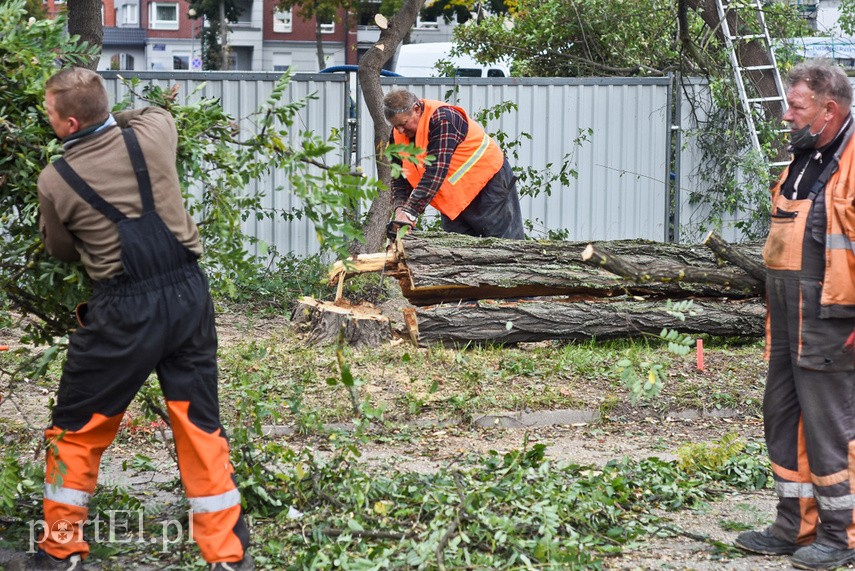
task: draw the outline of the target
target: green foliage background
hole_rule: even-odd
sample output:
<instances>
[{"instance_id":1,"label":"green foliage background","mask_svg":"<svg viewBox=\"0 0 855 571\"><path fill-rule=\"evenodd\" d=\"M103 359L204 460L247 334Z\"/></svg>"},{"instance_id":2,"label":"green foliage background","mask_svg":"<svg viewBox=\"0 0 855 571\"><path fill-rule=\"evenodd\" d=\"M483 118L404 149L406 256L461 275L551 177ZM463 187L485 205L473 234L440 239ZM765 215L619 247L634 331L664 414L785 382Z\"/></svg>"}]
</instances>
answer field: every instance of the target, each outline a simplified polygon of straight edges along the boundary
<instances>
[{"instance_id":1,"label":"green foliage background","mask_svg":"<svg viewBox=\"0 0 855 571\"><path fill-rule=\"evenodd\" d=\"M241 128L235 119L225 114L217 99L203 99L194 94L175 94L150 85L143 88L132 82L129 99L118 104L118 109L132 105L159 105L171 111L179 132L178 169L190 211L198 222L205 250L203 262L211 278L213 288L226 297L236 294L238 277L246 288L259 278L265 262L277 253L261 249L266 256L257 257L248 252L254 241L243 234L242 225L248 218L305 217L314 223L324 250L344 254L352 241L362 238L358 219L344 214L355 211L358 201L374 199L380 184L341 164L327 164L327 158L337 146L335 134L325 136L307 131L298 132L296 145L288 142L298 114L308 100L286 101L282 99L291 76L286 74L279 80L266 103L242 124L253 128ZM27 19L23 0L14 0L0 5L0 48L6 72L0 78L0 206L2 217L0 264L0 326L20 321L25 329L24 343L49 343L65 335L73 323L70 313L76 304L88 297L90 284L80 264L63 264L45 254L37 227L38 207L36 183L39 173L62 149L43 114L43 84L58 68L58 59L67 66L96 53L63 33L63 20ZM273 212L262 209L264 191L248 192L247 185L274 167L287 173L289 191L299 196L302 207L290 212Z\"/></svg>"}]
</instances>

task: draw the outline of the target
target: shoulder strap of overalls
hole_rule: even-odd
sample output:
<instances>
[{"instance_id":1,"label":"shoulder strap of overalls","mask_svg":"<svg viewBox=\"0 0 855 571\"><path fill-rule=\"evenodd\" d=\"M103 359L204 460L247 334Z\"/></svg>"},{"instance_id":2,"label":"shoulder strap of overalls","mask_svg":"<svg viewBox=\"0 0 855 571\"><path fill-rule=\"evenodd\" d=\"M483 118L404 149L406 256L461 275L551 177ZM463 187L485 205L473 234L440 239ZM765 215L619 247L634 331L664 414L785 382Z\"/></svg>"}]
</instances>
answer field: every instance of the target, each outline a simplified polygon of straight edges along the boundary
<instances>
[{"instance_id":1,"label":"shoulder strap of overalls","mask_svg":"<svg viewBox=\"0 0 855 571\"><path fill-rule=\"evenodd\" d=\"M130 127L122 130L123 137L129 152L130 157L138 183L142 202L143 213L148 213L155 209L151 184L144 156L141 148L134 132Z\"/></svg>"},{"instance_id":2,"label":"shoulder strap of overalls","mask_svg":"<svg viewBox=\"0 0 855 571\"><path fill-rule=\"evenodd\" d=\"M57 171L70 187L82 198L94 208L100 212L114 223L118 223L127 218L124 214L96 193L87 182L82 179L70 166L64 158L59 158L53 164Z\"/></svg>"},{"instance_id":3,"label":"shoulder strap of overalls","mask_svg":"<svg viewBox=\"0 0 855 571\"><path fill-rule=\"evenodd\" d=\"M808 197L810 200L814 200L818 194L824 187L830 178L836 171L838 167L840 158L843 151L849 142L853 134L853 129L855 129L855 124L850 117L842 140L837 150L832 157L828 164L823 170L812 187Z\"/></svg>"},{"instance_id":4,"label":"shoulder strap of overalls","mask_svg":"<svg viewBox=\"0 0 855 571\"><path fill-rule=\"evenodd\" d=\"M53 163L58 173L76 193L94 208L116 224L128 217L95 192L88 183L77 174L64 158L60 158ZM154 210L154 204L150 181L143 154L132 128L122 130L124 140L129 153L140 190L140 194L144 213Z\"/></svg>"}]
</instances>

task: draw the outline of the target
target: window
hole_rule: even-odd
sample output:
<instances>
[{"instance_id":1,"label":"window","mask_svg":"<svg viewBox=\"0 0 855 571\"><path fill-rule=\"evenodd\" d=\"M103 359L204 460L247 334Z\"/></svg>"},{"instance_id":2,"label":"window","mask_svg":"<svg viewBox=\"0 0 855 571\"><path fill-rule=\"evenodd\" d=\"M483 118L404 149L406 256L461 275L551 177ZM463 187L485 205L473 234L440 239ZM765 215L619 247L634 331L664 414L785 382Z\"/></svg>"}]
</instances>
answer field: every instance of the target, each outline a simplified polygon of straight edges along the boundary
<instances>
[{"instance_id":1,"label":"window","mask_svg":"<svg viewBox=\"0 0 855 571\"><path fill-rule=\"evenodd\" d=\"M121 20L122 24L127 25L136 25L138 22L137 5L133 4L123 4L121 10Z\"/></svg>"},{"instance_id":2,"label":"window","mask_svg":"<svg viewBox=\"0 0 855 571\"><path fill-rule=\"evenodd\" d=\"M274 53L272 59L273 71L282 72L287 71L290 67L292 63L292 55L289 53Z\"/></svg>"},{"instance_id":3,"label":"window","mask_svg":"<svg viewBox=\"0 0 855 571\"><path fill-rule=\"evenodd\" d=\"M189 70L190 62L190 57L187 55L173 55L173 70Z\"/></svg>"},{"instance_id":4,"label":"window","mask_svg":"<svg viewBox=\"0 0 855 571\"><path fill-rule=\"evenodd\" d=\"M290 33L292 30L292 13L290 9L285 11L275 11L273 15L273 31L279 33Z\"/></svg>"},{"instance_id":5,"label":"window","mask_svg":"<svg viewBox=\"0 0 855 571\"><path fill-rule=\"evenodd\" d=\"M234 26L243 27L251 27L252 23L253 0L235 0L235 7L238 12L238 15L235 21L231 22Z\"/></svg>"},{"instance_id":6,"label":"window","mask_svg":"<svg viewBox=\"0 0 855 571\"><path fill-rule=\"evenodd\" d=\"M330 22L320 22L320 30L322 34L330 34L335 33L335 22L334 21Z\"/></svg>"},{"instance_id":7,"label":"window","mask_svg":"<svg viewBox=\"0 0 855 571\"><path fill-rule=\"evenodd\" d=\"M133 55L126 53L118 53L110 57L110 70L134 70L134 59Z\"/></svg>"},{"instance_id":8,"label":"window","mask_svg":"<svg viewBox=\"0 0 855 571\"><path fill-rule=\"evenodd\" d=\"M166 3L154 2L150 4L149 25L149 29L176 30L179 28L178 13L178 3Z\"/></svg>"},{"instance_id":9,"label":"window","mask_svg":"<svg viewBox=\"0 0 855 571\"><path fill-rule=\"evenodd\" d=\"M415 28L420 29L427 30L425 29L435 30L439 28L436 16L424 16L420 14L417 19L415 24Z\"/></svg>"}]
</instances>

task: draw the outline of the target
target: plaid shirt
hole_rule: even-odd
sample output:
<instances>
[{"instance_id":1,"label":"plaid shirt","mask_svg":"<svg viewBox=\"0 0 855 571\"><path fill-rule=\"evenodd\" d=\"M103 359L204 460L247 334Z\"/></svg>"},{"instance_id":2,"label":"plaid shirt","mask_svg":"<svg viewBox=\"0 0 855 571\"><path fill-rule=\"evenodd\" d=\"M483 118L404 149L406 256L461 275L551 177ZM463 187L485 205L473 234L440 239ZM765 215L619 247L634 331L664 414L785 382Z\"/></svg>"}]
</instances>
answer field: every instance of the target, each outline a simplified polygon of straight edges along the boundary
<instances>
[{"instance_id":1,"label":"plaid shirt","mask_svg":"<svg viewBox=\"0 0 855 571\"><path fill-rule=\"evenodd\" d=\"M404 210L415 216L420 216L434 197L447 175L452 155L457 147L465 138L468 132L468 124L463 114L449 106L441 106L434 112L429 121L429 129L427 154L436 158L426 169L415 190L403 174L392 181L392 203L394 208L403 206ZM400 165L402 160L396 157L392 160ZM390 142L394 144L394 137L390 137Z\"/></svg>"}]
</instances>

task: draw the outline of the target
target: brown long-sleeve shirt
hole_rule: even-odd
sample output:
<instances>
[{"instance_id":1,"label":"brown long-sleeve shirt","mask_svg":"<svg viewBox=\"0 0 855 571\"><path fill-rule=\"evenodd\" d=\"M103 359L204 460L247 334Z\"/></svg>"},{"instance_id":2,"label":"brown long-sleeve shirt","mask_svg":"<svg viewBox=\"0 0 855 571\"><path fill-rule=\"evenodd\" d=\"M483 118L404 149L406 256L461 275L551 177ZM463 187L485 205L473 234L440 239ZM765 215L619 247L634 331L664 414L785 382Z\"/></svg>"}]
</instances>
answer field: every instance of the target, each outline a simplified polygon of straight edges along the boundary
<instances>
[{"instance_id":1,"label":"brown long-sleeve shirt","mask_svg":"<svg viewBox=\"0 0 855 571\"><path fill-rule=\"evenodd\" d=\"M66 146L64 156L69 165L100 195L128 217L138 217L142 212L139 188L120 129L128 127L133 128L143 152L149 173L155 205L158 213L168 228L185 247L199 255L202 251L198 229L186 210L180 188L176 164L177 132L170 114L157 106L113 114L118 124L85 136ZM64 261L81 261L92 279L103 280L122 273L121 250L117 226L85 201L64 181L53 166L49 165L42 172L38 180L40 211L39 225L48 253Z\"/></svg>"}]
</instances>

